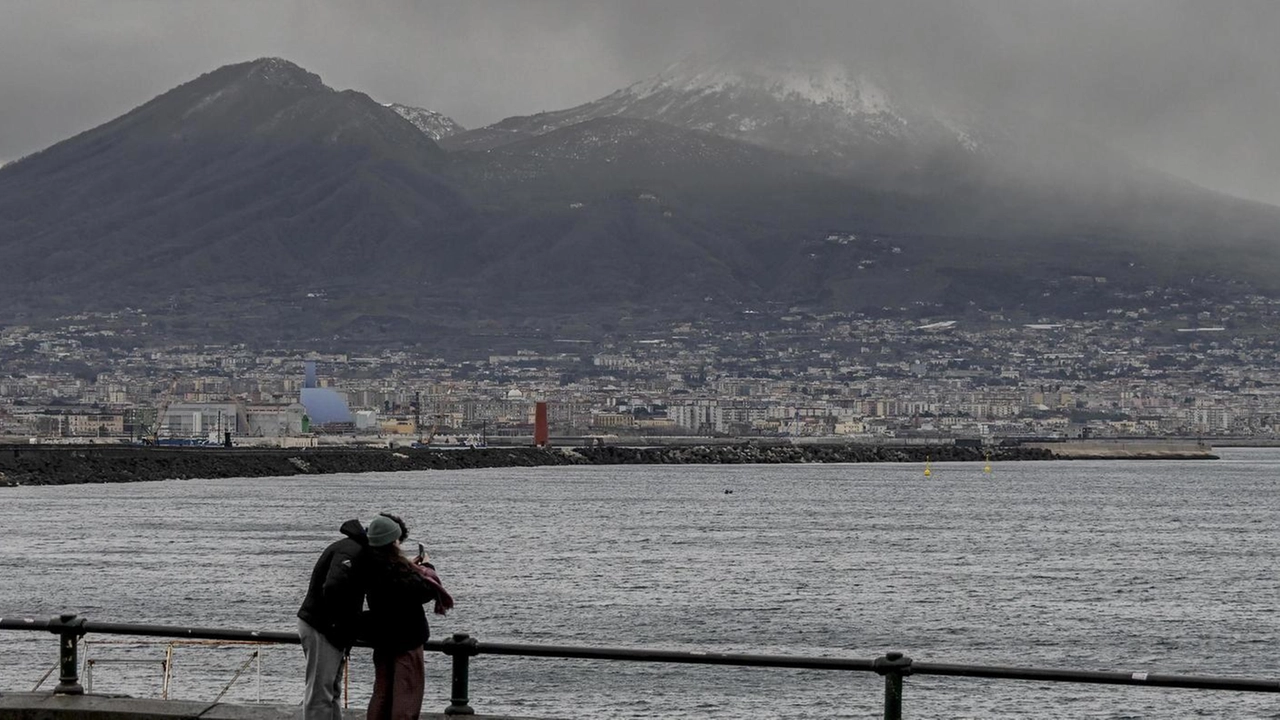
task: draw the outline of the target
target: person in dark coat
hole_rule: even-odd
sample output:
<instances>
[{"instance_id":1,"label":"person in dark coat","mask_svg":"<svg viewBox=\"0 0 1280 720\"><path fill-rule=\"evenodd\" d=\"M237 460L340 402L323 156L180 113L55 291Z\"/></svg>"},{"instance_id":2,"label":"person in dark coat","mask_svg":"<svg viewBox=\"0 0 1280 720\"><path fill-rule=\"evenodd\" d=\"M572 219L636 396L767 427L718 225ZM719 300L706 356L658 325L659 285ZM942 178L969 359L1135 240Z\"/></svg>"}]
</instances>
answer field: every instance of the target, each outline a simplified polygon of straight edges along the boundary
<instances>
[{"instance_id":1,"label":"person in dark coat","mask_svg":"<svg viewBox=\"0 0 1280 720\"><path fill-rule=\"evenodd\" d=\"M366 551L367 539L365 529L357 519L351 519L342 524L340 531L345 537L334 542L325 549L313 568L306 595L297 613L300 638L306 664L306 685L304 701L304 716L306 720L342 720L342 677L348 653L354 642L364 601L365 585L362 570L362 556Z\"/></svg>"},{"instance_id":2,"label":"person in dark coat","mask_svg":"<svg viewBox=\"0 0 1280 720\"><path fill-rule=\"evenodd\" d=\"M453 606L452 598L442 585L434 567L423 554L412 561L401 552L401 544L408 536L407 526L394 515L383 514L370 522L368 532L367 571L368 587L365 638L373 648L375 682L367 713L368 720L415 720L420 717L424 686L423 648L430 631L423 605L434 601L434 612L442 615Z\"/></svg>"}]
</instances>

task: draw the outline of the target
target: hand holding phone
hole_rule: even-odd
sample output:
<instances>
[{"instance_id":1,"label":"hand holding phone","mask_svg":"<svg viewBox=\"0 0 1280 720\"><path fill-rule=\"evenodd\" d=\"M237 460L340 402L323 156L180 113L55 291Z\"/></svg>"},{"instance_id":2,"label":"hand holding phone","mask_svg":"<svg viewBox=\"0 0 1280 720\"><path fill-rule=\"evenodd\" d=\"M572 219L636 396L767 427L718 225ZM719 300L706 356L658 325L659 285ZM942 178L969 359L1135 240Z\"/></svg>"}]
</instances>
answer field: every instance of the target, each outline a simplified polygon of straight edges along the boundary
<instances>
[{"instance_id":1,"label":"hand holding phone","mask_svg":"<svg viewBox=\"0 0 1280 720\"><path fill-rule=\"evenodd\" d=\"M423 564L426 560L425 546L421 543L418 543L418 553L414 561L417 564Z\"/></svg>"}]
</instances>

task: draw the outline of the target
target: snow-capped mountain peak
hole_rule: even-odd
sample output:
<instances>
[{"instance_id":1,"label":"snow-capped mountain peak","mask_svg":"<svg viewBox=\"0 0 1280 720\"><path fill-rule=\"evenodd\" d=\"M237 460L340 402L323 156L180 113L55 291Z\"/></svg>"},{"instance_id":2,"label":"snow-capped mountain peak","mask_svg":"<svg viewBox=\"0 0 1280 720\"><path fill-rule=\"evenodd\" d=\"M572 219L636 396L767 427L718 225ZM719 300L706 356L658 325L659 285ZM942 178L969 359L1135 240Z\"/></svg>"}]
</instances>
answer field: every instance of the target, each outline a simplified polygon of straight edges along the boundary
<instances>
[{"instance_id":1,"label":"snow-capped mountain peak","mask_svg":"<svg viewBox=\"0 0 1280 720\"><path fill-rule=\"evenodd\" d=\"M723 64L709 64L690 58L673 64L657 75L633 84L621 91L638 99L665 92L686 93L709 93L754 91L767 93L781 100L797 100L818 105L833 105L853 114L893 113L893 106L888 94L867 77L855 74L842 64L829 62L805 65L794 63L736 67Z\"/></svg>"},{"instance_id":2,"label":"snow-capped mountain peak","mask_svg":"<svg viewBox=\"0 0 1280 720\"><path fill-rule=\"evenodd\" d=\"M644 118L709 132L788 152L818 158L831 167L879 165L887 153L914 165L914 158L942 151L968 154L982 151L984 134L958 116L887 89L896 85L834 61L742 62L738 59L710 61L692 57L673 64L655 76L633 84L587 106L594 115L609 114Z\"/></svg>"},{"instance_id":3,"label":"snow-capped mountain peak","mask_svg":"<svg viewBox=\"0 0 1280 720\"><path fill-rule=\"evenodd\" d=\"M598 100L569 109L509 119L449 140L444 146L453 149L486 150L597 118L618 117L650 120L689 130L703 131L809 159L834 171L907 172L943 157L961 157L983 154L994 135L981 124L935 106L928 94L899 92L901 84L838 62L822 60L757 61L739 56L710 60L694 55Z\"/></svg>"}]
</instances>

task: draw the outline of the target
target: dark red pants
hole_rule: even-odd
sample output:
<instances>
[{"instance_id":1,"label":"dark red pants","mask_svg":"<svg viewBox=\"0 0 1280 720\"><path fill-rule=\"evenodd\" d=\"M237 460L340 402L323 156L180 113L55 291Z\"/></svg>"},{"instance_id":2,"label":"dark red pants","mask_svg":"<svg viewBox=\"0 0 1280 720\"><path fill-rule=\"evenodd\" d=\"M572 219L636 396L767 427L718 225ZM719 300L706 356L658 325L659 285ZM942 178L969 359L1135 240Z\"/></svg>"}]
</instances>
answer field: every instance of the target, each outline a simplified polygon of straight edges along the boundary
<instances>
[{"instance_id":1,"label":"dark red pants","mask_svg":"<svg viewBox=\"0 0 1280 720\"><path fill-rule=\"evenodd\" d=\"M424 690L424 667L423 646L401 653L397 653L375 650L373 656L375 671L375 682L367 713L367 720L417 720L420 716Z\"/></svg>"}]
</instances>

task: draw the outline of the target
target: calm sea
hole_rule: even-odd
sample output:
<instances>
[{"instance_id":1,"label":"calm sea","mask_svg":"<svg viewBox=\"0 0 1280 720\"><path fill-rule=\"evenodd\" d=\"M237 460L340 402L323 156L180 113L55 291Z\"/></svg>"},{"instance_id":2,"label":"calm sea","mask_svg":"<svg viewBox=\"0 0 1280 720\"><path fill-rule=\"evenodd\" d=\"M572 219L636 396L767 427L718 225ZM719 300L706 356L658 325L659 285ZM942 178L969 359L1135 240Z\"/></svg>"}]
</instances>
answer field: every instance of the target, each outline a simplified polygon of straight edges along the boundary
<instances>
[{"instance_id":1,"label":"calm sea","mask_svg":"<svg viewBox=\"0 0 1280 720\"><path fill-rule=\"evenodd\" d=\"M0 489L0 615L49 617L70 610L94 620L291 631L312 562L343 520L387 510L403 514L457 599L457 610L433 622L434 637L465 631L486 641L870 658L898 649L919 661L1280 678L1277 558L1280 553L1280 450L1224 450L1221 462L1007 462L986 475L978 464L935 464L930 478L916 465L673 466L509 469ZM471 696L477 712L549 717L644 718L873 718L882 713L882 680L868 674L483 657L472 660ZM915 718L1280 718L1276 695L917 677L907 679L903 709ZM301 652L295 645L270 648L263 654L261 679L246 647L177 646L170 696L212 700L242 668L226 699L297 703L302 695ZM158 696L164 645L91 635L87 657L139 663L94 663L94 691ZM0 636L0 689L29 690L57 660L53 635L4 631ZM430 655L426 709L439 712L448 704L448 660ZM352 706L367 702L370 675L369 655L356 651L351 680Z\"/></svg>"}]
</instances>

